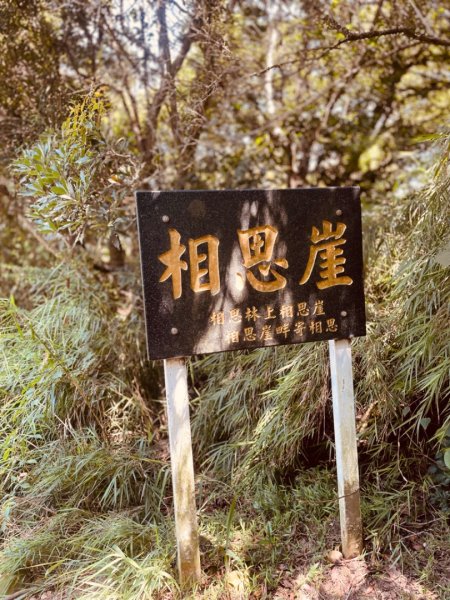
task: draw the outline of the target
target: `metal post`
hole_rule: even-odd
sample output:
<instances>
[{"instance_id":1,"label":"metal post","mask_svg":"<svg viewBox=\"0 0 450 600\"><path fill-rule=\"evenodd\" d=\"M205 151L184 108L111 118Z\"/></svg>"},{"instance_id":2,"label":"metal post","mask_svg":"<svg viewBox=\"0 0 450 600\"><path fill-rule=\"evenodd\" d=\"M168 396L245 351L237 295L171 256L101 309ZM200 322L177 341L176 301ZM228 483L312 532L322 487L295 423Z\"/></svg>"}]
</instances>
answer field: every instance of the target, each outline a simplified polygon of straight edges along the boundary
<instances>
[{"instance_id":1,"label":"metal post","mask_svg":"<svg viewBox=\"0 0 450 600\"><path fill-rule=\"evenodd\" d=\"M359 555L362 551L362 527L360 505L359 478L356 433L351 348L350 340L330 340L329 345L333 409L339 501L342 551L345 558L352 558Z\"/></svg>"},{"instance_id":2,"label":"metal post","mask_svg":"<svg viewBox=\"0 0 450 600\"><path fill-rule=\"evenodd\" d=\"M180 585L184 587L200 582L201 574L198 531L195 498L195 490L189 407L186 364L184 358L164 359L164 367L167 403L168 424L171 460L174 502L177 549L177 557Z\"/></svg>"}]
</instances>

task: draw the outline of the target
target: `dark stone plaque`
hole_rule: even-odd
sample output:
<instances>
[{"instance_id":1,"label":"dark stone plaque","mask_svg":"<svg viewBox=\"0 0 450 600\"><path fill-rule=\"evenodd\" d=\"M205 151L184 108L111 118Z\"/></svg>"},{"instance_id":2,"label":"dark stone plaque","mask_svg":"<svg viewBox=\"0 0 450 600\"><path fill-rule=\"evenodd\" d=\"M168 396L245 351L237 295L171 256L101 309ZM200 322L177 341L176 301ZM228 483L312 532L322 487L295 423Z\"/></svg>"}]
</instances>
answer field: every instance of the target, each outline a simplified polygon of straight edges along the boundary
<instances>
[{"instance_id":1,"label":"dark stone plaque","mask_svg":"<svg viewBox=\"0 0 450 600\"><path fill-rule=\"evenodd\" d=\"M137 210L149 358L157 359L268 346L365 336L365 321L360 204L358 187L277 190L137 192Z\"/></svg>"}]
</instances>

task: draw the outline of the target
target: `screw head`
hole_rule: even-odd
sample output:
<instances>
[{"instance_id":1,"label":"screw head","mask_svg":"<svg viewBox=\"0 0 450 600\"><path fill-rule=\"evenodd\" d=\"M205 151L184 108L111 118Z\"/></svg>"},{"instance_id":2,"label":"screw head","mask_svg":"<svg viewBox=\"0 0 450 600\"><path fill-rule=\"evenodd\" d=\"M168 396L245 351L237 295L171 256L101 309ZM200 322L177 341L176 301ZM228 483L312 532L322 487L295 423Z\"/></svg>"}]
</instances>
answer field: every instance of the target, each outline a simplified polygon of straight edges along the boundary
<instances>
[{"instance_id":1,"label":"screw head","mask_svg":"<svg viewBox=\"0 0 450 600\"><path fill-rule=\"evenodd\" d=\"M336 215L338 216L342 216L343 212L341 209L337 209L339 210L336 210Z\"/></svg>"},{"instance_id":2,"label":"screw head","mask_svg":"<svg viewBox=\"0 0 450 600\"><path fill-rule=\"evenodd\" d=\"M170 220L168 215L163 215L162 217L162 221L165 223L169 222L169 220Z\"/></svg>"},{"instance_id":3,"label":"screw head","mask_svg":"<svg viewBox=\"0 0 450 600\"><path fill-rule=\"evenodd\" d=\"M342 312L340 313L342 317L346 317L348 313L346 312L348 311L342 310L344 311L340 311Z\"/></svg>"},{"instance_id":4,"label":"screw head","mask_svg":"<svg viewBox=\"0 0 450 600\"><path fill-rule=\"evenodd\" d=\"M172 328L171 329L171 334L173 335L177 335L178 333L178 329L174 327Z\"/></svg>"}]
</instances>

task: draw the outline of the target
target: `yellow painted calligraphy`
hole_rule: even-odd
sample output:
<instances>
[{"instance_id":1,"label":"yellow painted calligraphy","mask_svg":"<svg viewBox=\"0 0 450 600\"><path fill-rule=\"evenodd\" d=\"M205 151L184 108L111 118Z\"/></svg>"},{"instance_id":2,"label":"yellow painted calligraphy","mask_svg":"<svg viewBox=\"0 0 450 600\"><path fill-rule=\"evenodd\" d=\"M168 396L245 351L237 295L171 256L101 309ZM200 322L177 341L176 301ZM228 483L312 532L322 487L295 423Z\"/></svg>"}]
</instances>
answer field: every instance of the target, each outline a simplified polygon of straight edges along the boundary
<instances>
[{"instance_id":1,"label":"yellow painted calligraphy","mask_svg":"<svg viewBox=\"0 0 450 600\"><path fill-rule=\"evenodd\" d=\"M335 319L327 319L326 323L327 323L326 331L329 332L337 332L338 330L337 323L336 325Z\"/></svg>"},{"instance_id":2,"label":"yellow painted calligraphy","mask_svg":"<svg viewBox=\"0 0 450 600\"><path fill-rule=\"evenodd\" d=\"M189 239L190 279L191 288L195 293L209 290L213 296L220 292L220 282L218 252L219 240L211 235L206 235L196 239ZM185 245L180 243L181 238L179 232L174 229L169 229L170 249L157 257L166 267L158 282L163 282L172 277L172 292L174 300L180 298L182 294L182 282L181 271L188 269L187 261L180 260L186 249ZM199 246L207 244L207 253L199 253ZM207 260L209 262L206 269L200 265ZM202 279L209 274L209 282Z\"/></svg>"},{"instance_id":3,"label":"yellow painted calligraphy","mask_svg":"<svg viewBox=\"0 0 450 600\"><path fill-rule=\"evenodd\" d=\"M257 308L253 306L252 308L246 308L245 317L247 321L251 321L252 320L255 322L260 316Z\"/></svg>"},{"instance_id":4,"label":"yellow painted calligraphy","mask_svg":"<svg viewBox=\"0 0 450 600\"><path fill-rule=\"evenodd\" d=\"M302 321L297 321L295 324L294 333L297 335L303 336L304 334L305 328L306 326L304 322Z\"/></svg>"},{"instance_id":5,"label":"yellow painted calligraphy","mask_svg":"<svg viewBox=\"0 0 450 600\"><path fill-rule=\"evenodd\" d=\"M282 319L293 318L294 314L293 313L294 308L293 305L282 305L280 309L280 316Z\"/></svg>"},{"instance_id":6,"label":"yellow painted calligraphy","mask_svg":"<svg viewBox=\"0 0 450 600\"><path fill-rule=\"evenodd\" d=\"M310 279L317 257L319 257L320 277L322 281L316 282L317 289L323 289L339 285L350 285L354 282L349 276L343 275L346 259L343 255L343 250L341 246L345 244L347 240L342 237L346 229L346 224L337 222L335 231L331 222L324 220L322 223L322 233L315 227L312 228L311 240L313 244L310 249L309 259L304 273L299 283L301 286Z\"/></svg>"},{"instance_id":7,"label":"yellow painted calligraphy","mask_svg":"<svg viewBox=\"0 0 450 600\"><path fill-rule=\"evenodd\" d=\"M302 316L304 317L309 316L309 309L306 302L300 302L302 303L298 303L298 316Z\"/></svg>"},{"instance_id":8,"label":"yellow painted calligraphy","mask_svg":"<svg viewBox=\"0 0 450 600\"><path fill-rule=\"evenodd\" d=\"M324 306L324 301L322 300L317 300L314 305L313 314L314 315L320 316L321 315L325 315Z\"/></svg>"},{"instance_id":9,"label":"yellow painted calligraphy","mask_svg":"<svg viewBox=\"0 0 450 600\"><path fill-rule=\"evenodd\" d=\"M226 339L227 343L238 343L239 341L239 331L233 331L228 333L227 332Z\"/></svg>"},{"instance_id":10,"label":"yellow painted calligraphy","mask_svg":"<svg viewBox=\"0 0 450 600\"><path fill-rule=\"evenodd\" d=\"M283 334L286 339L290 329L290 328L288 324L284 324L280 326L277 326L276 329L276 333L279 335Z\"/></svg>"},{"instance_id":11,"label":"yellow painted calligraphy","mask_svg":"<svg viewBox=\"0 0 450 600\"><path fill-rule=\"evenodd\" d=\"M309 326L310 331L312 334L317 333L322 333L322 322L320 321L312 321Z\"/></svg>"},{"instance_id":12,"label":"yellow painted calligraphy","mask_svg":"<svg viewBox=\"0 0 450 600\"><path fill-rule=\"evenodd\" d=\"M180 260L187 247L180 243L180 234L174 229L169 229L170 249L158 256L159 260L167 267L158 282L164 282L170 277L172 277L172 287L173 299L181 298L182 288L181 270L187 270L188 266L184 260Z\"/></svg>"},{"instance_id":13,"label":"yellow painted calligraphy","mask_svg":"<svg viewBox=\"0 0 450 600\"><path fill-rule=\"evenodd\" d=\"M230 309L230 319L234 322L238 322L242 321L242 314L240 309L236 308L237 309Z\"/></svg>"},{"instance_id":14,"label":"yellow painted calligraphy","mask_svg":"<svg viewBox=\"0 0 450 600\"><path fill-rule=\"evenodd\" d=\"M284 258L273 259L274 246L278 235L277 229L270 225L266 225L245 230L238 230L239 243L244 261L243 263L246 269L247 280L254 289L260 292L274 292L282 289L286 286L287 280L272 267L272 263L284 269L288 267L288 261ZM273 278L268 280L257 278L251 269L257 266L257 270L262 277L268 277L269 273Z\"/></svg>"},{"instance_id":15,"label":"yellow painted calligraphy","mask_svg":"<svg viewBox=\"0 0 450 600\"><path fill-rule=\"evenodd\" d=\"M256 340L256 336L254 332L254 328L253 327L249 327L244 329L244 337L245 341L254 341Z\"/></svg>"},{"instance_id":16,"label":"yellow painted calligraphy","mask_svg":"<svg viewBox=\"0 0 450 600\"><path fill-rule=\"evenodd\" d=\"M275 319L276 317L276 315L272 314L275 312L273 307L268 305L266 307L266 313L265 320Z\"/></svg>"},{"instance_id":17,"label":"yellow painted calligraphy","mask_svg":"<svg viewBox=\"0 0 450 600\"><path fill-rule=\"evenodd\" d=\"M210 318L210 322L215 325L224 325L225 320L223 311L214 312L211 314Z\"/></svg>"},{"instance_id":18,"label":"yellow painted calligraphy","mask_svg":"<svg viewBox=\"0 0 450 600\"><path fill-rule=\"evenodd\" d=\"M196 239L189 239L190 267L190 273L191 289L195 292L210 290L212 295L217 294L220 290L220 282L218 252L219 240L211 235L206 235ZM197 252L199 248L202 244L206 244L209 252L206 254ZM200 265L206 260L208 260L208 268L200 268ZM202 281L202 278L209 273L209 281Z\"/></svg>"},{"instance_id":19,"label":"yellow painted calligraphy","mask_svg":"<svg viewBox=\"0 0 450 600\"><path fill-rule=\"evenodd\" d=\"M269 325L264 325L261 332L260 339L264 341L273 339L272 330L271 326Z\"/></svg>"}]
</instances>

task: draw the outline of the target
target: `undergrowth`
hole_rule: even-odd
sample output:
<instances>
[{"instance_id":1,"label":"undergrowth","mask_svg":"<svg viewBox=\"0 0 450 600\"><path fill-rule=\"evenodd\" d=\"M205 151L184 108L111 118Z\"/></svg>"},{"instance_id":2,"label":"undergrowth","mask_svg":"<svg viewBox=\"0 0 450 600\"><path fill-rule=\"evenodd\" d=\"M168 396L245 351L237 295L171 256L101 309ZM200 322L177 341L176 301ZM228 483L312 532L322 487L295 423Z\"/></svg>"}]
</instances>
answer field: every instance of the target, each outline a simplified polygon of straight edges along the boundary
<instances>
[{"instance_id":1,"label":"undergrowth","mask_svg":"<svg viewBox=\"0 0 450 600\"><path fill-rule=\"evenodd\" d=\"M91 166L88 200L79 191L69 202L78 217L72 232L62 205L56 210L54 203L68 201L60 186L35 181L47 177L58 136L47 139L42 175L33 160L43 157L35 148L26 153L20 169L22 185L46 196L45 202L33 201L30 216L44 233L50 227L50 237L34 236L42 259L31 264L3 264L3 281L14 282L14 292L0 300L0 457L1 521L0 594L22 590L22 599L48 589L67 598L132 600L177 596L174 534L166 428L159 367L145 361L142 309L132 236L121 230L118 220L126 200L121 192L109 206L110 216L99 209L99 198L116 181L104 175L115 168L108 140L103 137L94 104L76 112L92 119L68 121L62 134L68 154L67 170L56 152L54 177L75 178L72 159ZM442 139L440 160L426 188L407 199L393 200L377 218L369 216L376 241L367 255L366 279L368 335L353 342L363 517L368 558L374 566L388 553L392 561L410 565L426 584L445 597L446 590L439 575L445 541L449 470L450 322L450 269L435 258L448 240L449 207L448 138ZM339 545L332 420L326 343L200 357L191 361L192 418L204 581L193 597L224 598L231 585L248 595L269 597L287 570L306 563L311 566L304 580L317 576L325 550ZM111 251L111 235L122 235L129 262L116 271L98 260ZM89 138L71 153L77 130ZM93 175L101 169L101 183ZM413 549L420 542L423 552Z\"/></svg>"}]
</instances>

